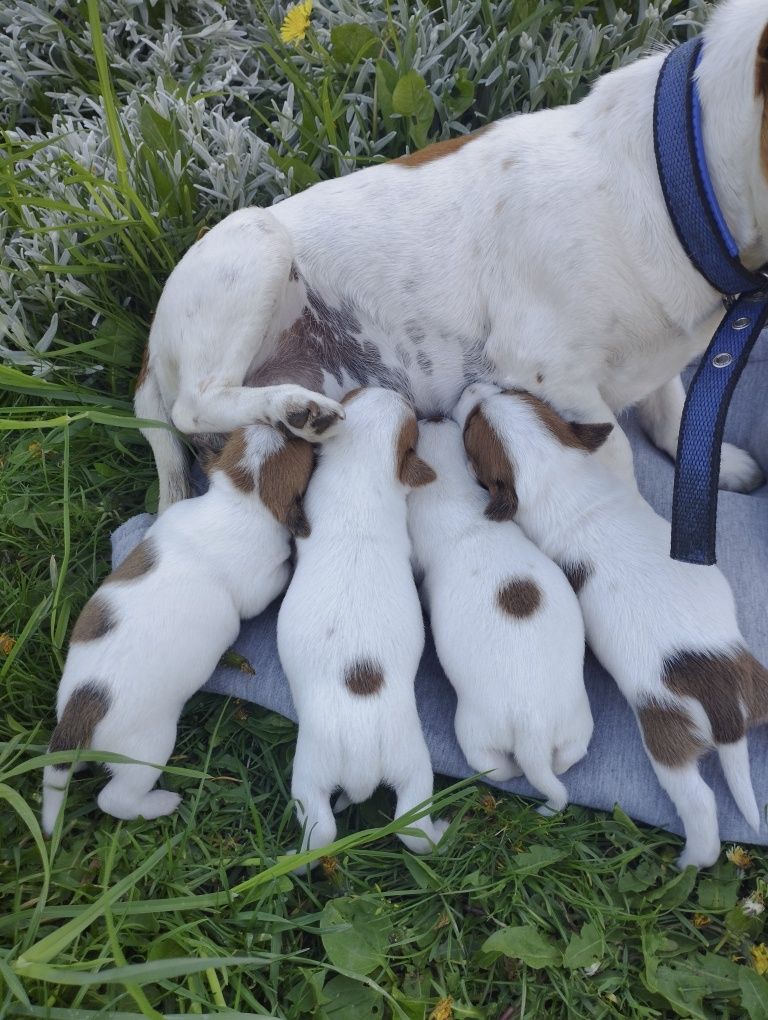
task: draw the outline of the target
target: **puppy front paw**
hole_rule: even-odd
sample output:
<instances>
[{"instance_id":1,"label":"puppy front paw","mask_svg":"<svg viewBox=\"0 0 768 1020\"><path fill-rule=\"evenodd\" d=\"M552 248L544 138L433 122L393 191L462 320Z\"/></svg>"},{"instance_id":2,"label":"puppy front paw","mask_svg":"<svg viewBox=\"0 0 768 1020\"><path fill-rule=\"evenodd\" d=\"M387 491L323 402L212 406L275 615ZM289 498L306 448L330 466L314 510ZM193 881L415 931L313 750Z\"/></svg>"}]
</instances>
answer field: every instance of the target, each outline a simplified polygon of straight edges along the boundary
<instances>
[{"instance_id":1,"label":"puppy front paw","mask_svg":"<svg viewBox=\"0 0 768 1020\"><path fill-rule=\"evenodd\" d=\"M721 453L721 459L719 481L719 488L725 490L744 493L750 492L764 484L765 477L761 468L751 455L745 451L729 443L723 443Z\"/></svg>"},{"instance_id":2,"label":"puppy front paw","mask_svg":"<svg viewBox=\"0 0 768 1020\"><path fill-rule=\"evenodd\" d=\"M281 409L280 418L285 427L295 435L311 442L319 442L333 435L345 416L345 411L339 403L322 395L296 387L296 393L286 397L284 405Z\"/></svg>"}]
</instances>

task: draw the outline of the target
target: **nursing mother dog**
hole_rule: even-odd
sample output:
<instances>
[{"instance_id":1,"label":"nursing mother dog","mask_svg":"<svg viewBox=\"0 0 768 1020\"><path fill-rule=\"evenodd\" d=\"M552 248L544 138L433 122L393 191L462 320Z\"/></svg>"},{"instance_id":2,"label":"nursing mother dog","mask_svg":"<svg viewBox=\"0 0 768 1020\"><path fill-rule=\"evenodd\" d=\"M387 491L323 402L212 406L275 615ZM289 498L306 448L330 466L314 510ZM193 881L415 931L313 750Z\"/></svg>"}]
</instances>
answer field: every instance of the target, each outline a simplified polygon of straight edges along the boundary
<instances>
[{"instance_id":1,"label":"nursing mother dog","mask_svg":"<svg viewBox=\"0 0 768 1020\"><path fill-rule=\"evenodd\" d=\"M501 120L475 132L308 189L268 209L250 208L233 213L192 246L169 278L156 311L135 408L141 418L172 422L182 433L225 433L252 422L278 423L314 442L331 433L345 415L338 396L361 383L396 388L413 402L420 416L449 412L468 382L484 379L525 388L583 422L610 422L621 409L637 402L645 429L658 447L674 455L683 398L678 372L705 348L722 313L721 297L694 268L680 245L666 210L654 160L652 118L656 81L665 55L656 53L600 78L587 98L575 105ZM705 152L717 198L746 265L753 269L768 260L768 6L764 0L723 0L708 20L698 74ZM159 471L161 510L188 493L183 444L168 429L147 429ZM724 444L720 486L746 492L761 482L761 471L748 453ZM632 480L631 457L626 437L617 427L597 455Z\"/></svg>"}]
</instances>

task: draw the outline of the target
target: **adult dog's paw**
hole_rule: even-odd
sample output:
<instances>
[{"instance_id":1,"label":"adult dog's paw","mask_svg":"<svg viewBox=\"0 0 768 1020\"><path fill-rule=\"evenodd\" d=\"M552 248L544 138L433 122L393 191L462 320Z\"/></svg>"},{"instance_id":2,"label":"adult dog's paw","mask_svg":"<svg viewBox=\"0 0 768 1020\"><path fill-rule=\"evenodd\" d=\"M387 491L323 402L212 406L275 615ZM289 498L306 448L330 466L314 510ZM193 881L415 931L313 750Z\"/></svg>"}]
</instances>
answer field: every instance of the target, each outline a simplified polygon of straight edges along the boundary
<instances>
[{"instance_id":1,"label":"adult dog's paw","mask_svg":"<svg viewBox=\"0 0 768 1020\"><path fill-rule=\"evenodd\" d=\"M284 425L295 435L312 442L319 442L333 435L345 416L345 411L339 403L324 396L296 387L296 393L286 398L280 417Z\"/></svg>"},{"instance_id":2,"label":"adult dog's paw","mask_svg":"<svg viewBox=\"0 0 768 1020\"><path fill-rule=\"evenodd\" d=\"M745 451L729 443L722 443L719 483L719 489L745 493L750 492L764 484L765 478L762 470L752 456Z\"/></svg>"}]
</instances>

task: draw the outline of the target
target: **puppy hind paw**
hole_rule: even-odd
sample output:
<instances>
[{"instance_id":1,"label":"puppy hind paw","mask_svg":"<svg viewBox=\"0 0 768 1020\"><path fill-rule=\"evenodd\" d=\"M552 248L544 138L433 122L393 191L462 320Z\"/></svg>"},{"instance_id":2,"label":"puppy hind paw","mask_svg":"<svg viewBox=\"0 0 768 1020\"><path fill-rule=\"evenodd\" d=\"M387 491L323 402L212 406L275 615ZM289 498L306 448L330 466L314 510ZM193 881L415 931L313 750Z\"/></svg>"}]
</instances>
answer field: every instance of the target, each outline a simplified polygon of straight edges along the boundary
<instances>
[{"instance_id":1,"label":"puppy hind paw","mask_svg":"<svg viewBox=\"0 0 768 1020\"><path fill-rule=\"evenodd\" d=\"M139 805L138 814L148 820L172 814L177 808L181 801L181 795L168 790L154 790L145 796Z\"/></svg>"},{"instance_id":2,"label":"puppy hind paw","mask_svg":"<svg viewBox=\"0 0 768 1020\"><path fill-rule=\"evenodd\" d=\"M677 866L681 871L690 866L694 866L697 870L712 866L717 860L720 854L720 846L719 841L710 845L692 846L689 840L683 851L677 860Z\"/></svg>"},{"instance_id":3,"label":"puppy hind paw","mask_svg":"<svg viewBox=\"0 0 768 1020\"><path fill-rule=\"evenodd\" d=\"M760 466L749 453L730 443L723 443L721 453L719 488L723 490L745 493L751 492L765 483L765 476Z\"/></svg>"}]
</instances>

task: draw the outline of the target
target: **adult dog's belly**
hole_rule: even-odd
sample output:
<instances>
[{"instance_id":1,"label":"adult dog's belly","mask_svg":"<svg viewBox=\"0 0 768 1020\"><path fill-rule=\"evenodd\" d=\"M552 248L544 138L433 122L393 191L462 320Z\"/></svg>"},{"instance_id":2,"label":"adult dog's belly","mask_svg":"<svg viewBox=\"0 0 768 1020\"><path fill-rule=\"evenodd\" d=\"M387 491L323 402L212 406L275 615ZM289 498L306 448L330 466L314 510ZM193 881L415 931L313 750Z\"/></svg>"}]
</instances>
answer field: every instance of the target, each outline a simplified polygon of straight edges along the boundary
<instances>
[{"instance_id":1,"label":"adult dog's belly","mask_svg":"<svg viewBox=\"0 0 768 1020\"><path fill-rule=\"evenodd\" d=\"M360 299L354 300L325 286L309 283L298 264L293 271L286 302L298 310L291 325L277 334L246 375L246 385L255 386L296 383L336 399L355 387L370 385L396 389L411 400L420 416L450 412L464 387L471 382L494 376L494 366L484 352L490 326L479 321L464 333L452 328L436 316L419 310L417 300L411 309L394 304L386 318L369 311Z\"/></svg>"}]
</instances>

